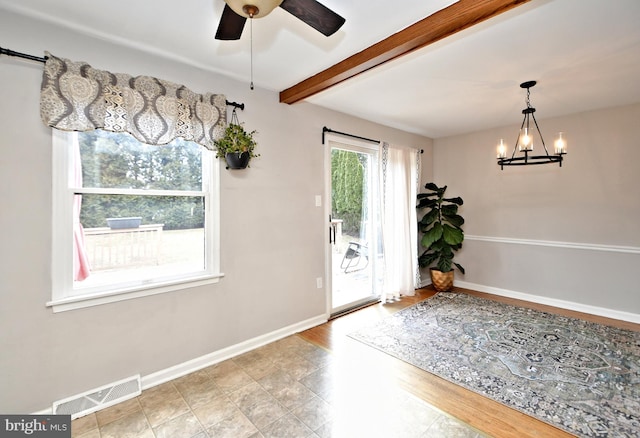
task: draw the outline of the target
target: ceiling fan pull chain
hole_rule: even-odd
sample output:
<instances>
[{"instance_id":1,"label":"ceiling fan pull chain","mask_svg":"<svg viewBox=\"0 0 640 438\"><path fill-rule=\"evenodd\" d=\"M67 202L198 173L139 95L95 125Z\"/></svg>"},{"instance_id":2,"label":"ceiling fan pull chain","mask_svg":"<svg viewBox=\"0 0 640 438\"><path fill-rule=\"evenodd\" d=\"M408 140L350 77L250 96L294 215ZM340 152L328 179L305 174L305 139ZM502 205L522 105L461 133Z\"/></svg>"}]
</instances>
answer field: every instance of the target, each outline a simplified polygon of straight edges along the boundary
<instances>
[{"instance_id":1,"label":"ceiling fan pull chain","mask_svg":"<svg viewBox=\"0 0 640 438\"><path fill-rule=\"evenodd\" d=\"M250 89L252 90L254 89L253 78L253 18L251 17L249 21L250 21L250 77L251 75Z\"/></svg>"}]
</instances>

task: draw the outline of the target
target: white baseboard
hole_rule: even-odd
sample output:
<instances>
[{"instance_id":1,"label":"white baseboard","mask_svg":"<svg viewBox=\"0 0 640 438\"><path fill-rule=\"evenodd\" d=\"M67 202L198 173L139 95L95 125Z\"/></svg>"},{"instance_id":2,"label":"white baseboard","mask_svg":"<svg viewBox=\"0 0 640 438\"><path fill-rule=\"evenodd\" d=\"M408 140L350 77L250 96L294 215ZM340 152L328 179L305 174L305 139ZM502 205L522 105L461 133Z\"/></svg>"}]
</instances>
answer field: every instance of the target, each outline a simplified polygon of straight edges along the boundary
<instances>
[{"instance_id":1,"label":"white baseboard","mask_svg":"<svg viewBox=\"0 0 640 438\"><path fill-rule=\"evenodd\" d=\"M236 356L267 344L327 322L328 318L325 314L306 320L245 341L185 362L145 376L141 377L141 388L144 390L199 370ZM53 411L51 407L46 409L32 413L36 415L51 415Z\"/></svg>"},{"instance_id":2,"label":"white baseboard","mask_svg":"<svg viewBox=\"0 0 640 438\"><path fill-rule=\"evenodd\" d=\"M552 306L560 308L604 317L608 318L636 323L640 323L640 315L632 313L578 303L519 292L478 284L467 282L454 280L454 286L505 297L512 298L535 303Z\"/></svg>"},{"instance_id":3,"label":"white baseboard","mask_svg":"<svg viewBox=\"0 0 640 438\"><path fill-rule=\"evenodd\" d=\"M142 391L207 367L283 338L327 322L327 315L320 315L228 347L142 377L141 382ZM621 311L550 298L478 284L455 280L454 285L459 287L500 296L586 313L640 324L640 315ZM48 415L52 413L52 408L47 408L33 414ZM423 287L428 286L431 282L427 281L420 285Z\"/></svg>"},{"instance_id":4,"label":"white baseboard","mask_svg":"<svg viewBox=\"0 0 640 438\"><path fill-rule=\"evenodd\" d=\"M141 377L142 390L147 389L199 370L252 350L259 347L324 323L328 320L326 315L321 315L277 330L222 349L154 373Z\"/></svg>"}]
</instances>

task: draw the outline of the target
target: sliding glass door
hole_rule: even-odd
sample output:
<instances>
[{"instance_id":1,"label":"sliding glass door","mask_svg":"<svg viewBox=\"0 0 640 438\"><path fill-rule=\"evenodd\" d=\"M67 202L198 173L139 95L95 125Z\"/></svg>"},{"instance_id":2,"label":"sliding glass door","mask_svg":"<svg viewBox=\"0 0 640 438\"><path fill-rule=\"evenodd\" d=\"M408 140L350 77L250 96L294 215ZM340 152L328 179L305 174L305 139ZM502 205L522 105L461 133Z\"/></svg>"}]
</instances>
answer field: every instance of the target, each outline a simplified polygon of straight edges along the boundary
<instances>
[{"instance_id":1,"label":"sliding glass door","mask_svg":"<svg viewBox=\"0 0 640 438\"><path fill-rule=\"evenodd\" d=\"M333 141L329 140L327 145L328 179L328 197L330 201L328 262L331 315L335 315L378 299L380 294L381 279L379 262L381 249L380 240L378 165L378 144L353 143Z\"/></svg>"}]
</instances>

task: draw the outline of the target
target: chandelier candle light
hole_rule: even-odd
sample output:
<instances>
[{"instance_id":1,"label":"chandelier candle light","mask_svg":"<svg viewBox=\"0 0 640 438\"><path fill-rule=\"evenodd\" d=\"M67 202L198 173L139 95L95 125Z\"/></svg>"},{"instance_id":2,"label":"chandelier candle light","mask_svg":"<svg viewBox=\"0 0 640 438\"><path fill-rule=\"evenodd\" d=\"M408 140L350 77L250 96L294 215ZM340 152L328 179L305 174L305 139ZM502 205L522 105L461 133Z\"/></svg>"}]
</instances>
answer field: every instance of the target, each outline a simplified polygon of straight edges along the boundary
<instances>
[{"instance_id":1,"label":"chandelier candle light","mask_svg":"<svg viewBox=\"0 0 640 438\"><path fill-rule=\"evenodd\" d=\"M507 157L506 147L502 138L497 149L497 161L502 170L506 166L517 166L539 164L558 163L561 168L563 157L567 152L567 144L561 131L555 141L554 155L549 154L534 114L536 109L530 106L530 88L536 85L537 81L526 81L519 86L527 90L526 103L527 107L521 111L524 116L516 144L514 147L511 157ZM545 155L529 155L533 152L534 142L533 131L529 121L532 119L545 152ZM517 151L523 153L525 156L516 156Z\"/></svg>"}]
</instances>

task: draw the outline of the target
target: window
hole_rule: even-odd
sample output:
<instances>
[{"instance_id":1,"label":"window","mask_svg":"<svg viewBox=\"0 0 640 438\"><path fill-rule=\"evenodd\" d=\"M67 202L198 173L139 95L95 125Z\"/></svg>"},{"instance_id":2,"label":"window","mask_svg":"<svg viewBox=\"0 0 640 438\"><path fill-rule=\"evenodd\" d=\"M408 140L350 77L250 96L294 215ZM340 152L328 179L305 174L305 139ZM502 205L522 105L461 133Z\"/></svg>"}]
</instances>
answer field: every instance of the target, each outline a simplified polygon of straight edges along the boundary
<instances>
[{"instance_id":1,"label":"window","mask_svg":"<svg viewBox=\"0 0 640 438\"><path fill-rule=\"evenodd\" d=\"M197 144L180 139L163 146L145 145L128 134L97 130L85 132L65 132L53 129L53 288L51 305L56 312L179 289L217 281L219 277L218 167L214 161L214 153Z\"/></svg>"}]
</instances>

